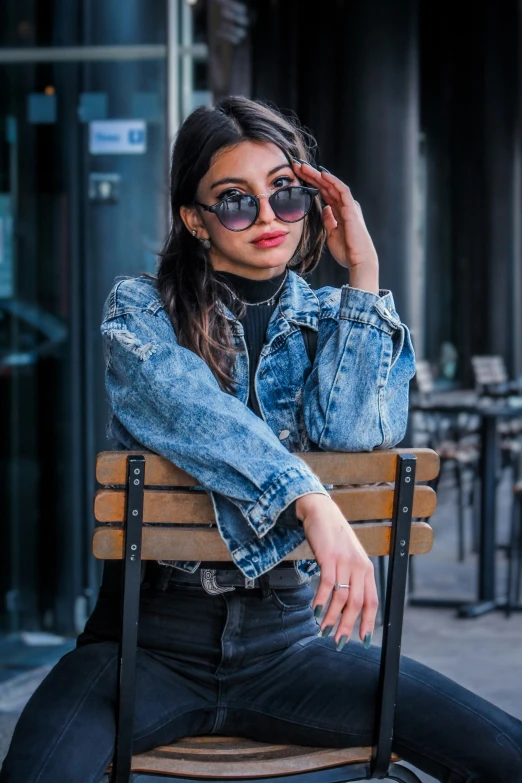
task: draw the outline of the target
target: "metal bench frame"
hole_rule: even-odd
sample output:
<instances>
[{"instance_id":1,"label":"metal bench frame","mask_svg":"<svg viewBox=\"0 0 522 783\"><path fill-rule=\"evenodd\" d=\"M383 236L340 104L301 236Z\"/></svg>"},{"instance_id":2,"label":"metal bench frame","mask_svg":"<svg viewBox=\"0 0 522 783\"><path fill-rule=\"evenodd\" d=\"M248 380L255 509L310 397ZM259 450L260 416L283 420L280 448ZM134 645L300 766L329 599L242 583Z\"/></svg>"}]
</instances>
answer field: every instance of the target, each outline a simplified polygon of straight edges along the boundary
<instances>
[{"instance_id":1,"label":"metal bench frame","mask_svg":"<svg viewBox=\"0 0 522 783\"><path fill-rule=\"evenodd\" d=\"M403 619L407 580L408 560L416 466L416 456L408 454L398 454L392 527L385 606L380 678L378 691L374 746L370 762L358 763L296 774L254 778L257 783L306 783L340 783L344 781L389 779L406 783L421 783L414 773L402 766L390 762L398 681ZM196 779L170 775L131 772L132 744L135 692L135 678L141 569L141 548L143 521L145 457L141 455L129 455L127 463L126 516L123 567L123 611L119 659L116 742L111 783L163 783L167 780L175 780L179 783L195 783ZM253 778L219 779L225 783L252 783Z\"/></svg>"}]
</instances>

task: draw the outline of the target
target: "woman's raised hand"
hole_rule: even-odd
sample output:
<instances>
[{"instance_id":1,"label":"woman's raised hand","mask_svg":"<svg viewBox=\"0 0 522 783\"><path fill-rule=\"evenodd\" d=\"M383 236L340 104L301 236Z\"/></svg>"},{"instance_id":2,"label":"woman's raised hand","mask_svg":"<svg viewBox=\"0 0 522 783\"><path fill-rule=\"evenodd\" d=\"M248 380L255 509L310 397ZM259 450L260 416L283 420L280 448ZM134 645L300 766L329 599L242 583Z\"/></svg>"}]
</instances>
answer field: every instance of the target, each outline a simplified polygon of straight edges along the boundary
<instances>
[{"instance_id":1,"label":"woman's raised hand","mask_svg":"<svg viewBox=\"0 0 522 783\"><path fill-rule=\"evenodd\" d=\"M349 187L336 177L323 168L318 169L306 163L294 161L293 166L296 176L319 190L321 196L326 205L323 209L323 224L327 234L327 245L332 256L340 265L360 274L364 273L364 281L370 280L376 282L370 286L378 289L378 256L364 220L360 205L354 200Z\"/></svg>"},{"instance_id":2,"label":"woman's raised hand","mask_svg":"<svg viewBox=\"0 0 522 783\"><path fill-rule=\"evenodd\" d=\"M367 647L373 633L378 605L378 599L373 566L354 532L338 507L330 497L317 493L310 493L299 498L296 503L296 514L303 523L304 532L321 570L320 583L313 604L316 617L321 616L330 597L330 604L320 623L322 634L326 637L340 617L334 640L339 651L350 637L359 614L361 614L360 637ZM333 590L336 583L350 586Z\"/></svg>"}]
</instances>

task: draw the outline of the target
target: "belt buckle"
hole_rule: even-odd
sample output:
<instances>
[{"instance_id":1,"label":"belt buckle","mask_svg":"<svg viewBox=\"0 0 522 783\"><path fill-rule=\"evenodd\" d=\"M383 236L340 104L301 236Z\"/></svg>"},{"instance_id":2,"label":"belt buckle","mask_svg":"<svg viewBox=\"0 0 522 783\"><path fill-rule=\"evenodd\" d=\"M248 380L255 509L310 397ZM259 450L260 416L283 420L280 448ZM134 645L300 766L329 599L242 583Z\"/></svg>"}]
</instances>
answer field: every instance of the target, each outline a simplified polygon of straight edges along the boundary
<instances>
[{"instance_id":1,"label":"belt buckle","mask_svg":"<svg viewBox=\"0 0 522 783\"><path fill-rule=\"evenodd\" d=\"M216 569L207 569L201 568L201 582L202 586L207 593L215 595L235 590L234 586L226 587L218 585L216 579Z\"/></svg>"},{"instance_id":2,"label":"belt buckle","mask_svg":"<svg viewBox=\"0 0 522 783\"><path fill-rule=\"evenodd\" d=\"M245 588L250 589L255 588L255 584L256 580L255 578L253 579L246 577L245 578Z\"/></svg>"}]
</instances>

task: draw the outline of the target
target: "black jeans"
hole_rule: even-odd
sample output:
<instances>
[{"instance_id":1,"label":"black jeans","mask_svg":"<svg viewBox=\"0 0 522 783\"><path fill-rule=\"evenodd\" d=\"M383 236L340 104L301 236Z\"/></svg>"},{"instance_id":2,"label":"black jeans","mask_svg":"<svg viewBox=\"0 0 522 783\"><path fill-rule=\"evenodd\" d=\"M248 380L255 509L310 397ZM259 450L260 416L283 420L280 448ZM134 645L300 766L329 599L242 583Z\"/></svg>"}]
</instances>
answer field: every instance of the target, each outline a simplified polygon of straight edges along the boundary
<instances>
[{"instance_id":1,"label":"black jeans","mask_svg":"<svg viewBox=\"0 0 522 783\"><path fill-rule=\"evenodd\" d=\"M214 597L197 586L170 584L165 592L146 585L142 588L136 685L135 752L191 735L214 734L243 736L262 741L332 747L371 745L380 651L376 646L366 650L356 639L337 652L332 638L320 639L311 607L313 592L310 586L273 590L239 588ZM114 702L116 693L118 594L102 589L97 606L75 648L58 663L31 698L20 719L0 775L0 783L98 783L112 755L115 736ZM520 783L522 779L522 722L427 667L403 657L397 705L394 750L422 770L445 783Z\"/></svg>"}]
</instances>

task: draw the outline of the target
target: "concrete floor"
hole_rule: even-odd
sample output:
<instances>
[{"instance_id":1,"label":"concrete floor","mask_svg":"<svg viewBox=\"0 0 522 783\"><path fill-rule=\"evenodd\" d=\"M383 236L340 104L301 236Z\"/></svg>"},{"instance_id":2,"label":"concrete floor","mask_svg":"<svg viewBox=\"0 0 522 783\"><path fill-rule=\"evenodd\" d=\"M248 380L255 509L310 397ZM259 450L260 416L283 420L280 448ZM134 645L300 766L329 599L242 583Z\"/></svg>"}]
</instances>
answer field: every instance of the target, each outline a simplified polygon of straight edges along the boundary
<instances>
[{"instance_id":1,"label":"concrete floor","mask_svg":"<svg viewBox=\"0 0 522 783\"><path fill-rule=\"evenodd\" d=\"M501 611L470 620L457 619L454 610L406 607L402 652L436 669L522 719L522 612L507 619ZM441 482L437 512L432 519L435 535L435 544L431 553L415 560L414 568L417 595L473 598L476 579L476 556L468 553L463 564L456 561L456 496L450 473ZM33 646L31 655L15 653L13 645L0 644L0 760L5 755L18 715L27 699L52 665L73 643L64 639L60 646L37 649ZM509 520L508 505L511 492L507 475L499 491L499 519L498 542L506 542ZM497 557L497 575L500 592L505 584L506 558L501 551ZM421 774L424 783L433 783L433 779ZM471 533L467 530L467 549L469 553Z\"/></svg>"}]
</instances>

